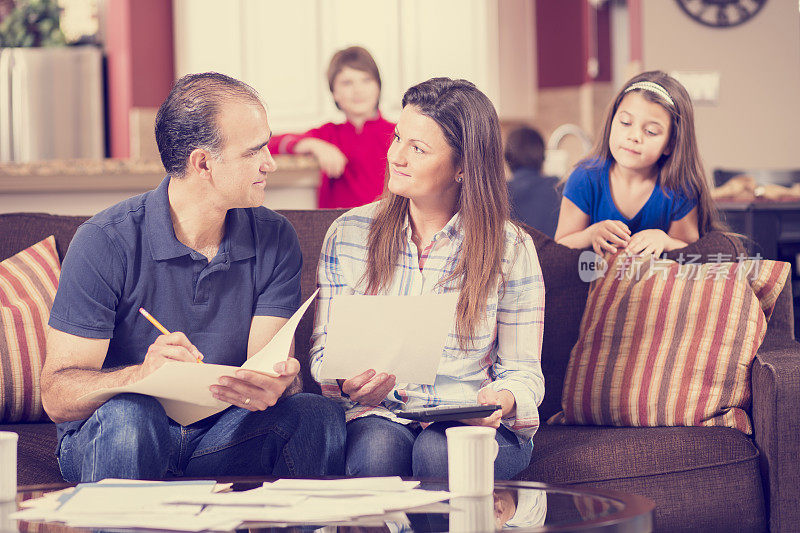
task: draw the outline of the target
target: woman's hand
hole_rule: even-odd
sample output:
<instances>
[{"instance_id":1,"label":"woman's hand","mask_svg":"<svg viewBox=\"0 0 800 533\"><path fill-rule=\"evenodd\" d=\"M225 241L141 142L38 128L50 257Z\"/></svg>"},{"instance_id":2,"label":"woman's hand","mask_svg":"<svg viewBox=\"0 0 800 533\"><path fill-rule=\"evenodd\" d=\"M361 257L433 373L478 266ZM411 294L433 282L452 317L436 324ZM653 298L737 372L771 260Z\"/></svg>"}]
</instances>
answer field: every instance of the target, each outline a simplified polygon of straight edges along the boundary
<instances>
[{"instance_id":1,"label":"woman's hand","mask_svg":"<svg viewBox=\"0 0 800 533\"><path fill-rule=\"evenodd\" d=\"M607 251L615 254L618 248L627 246L631 238L631 232L627 225L618 220L604 220L589 226L586 230L590 236L591 244L595 253L601 256Z\"/></svg>"},{"instance_id":2,"label":"woman's hand","mask_svg":"<svg viewBox=\"0 0 800 533\"><path fill-rule=\"evenodd\" d=\"M300 153L309 153L315 157L322 171L330 178L337 178L341 176L344 170L348 160L338 147L330 143L320 139L310 138L306 138L297 143L295 148L295 152Z\"/></svg>"},{"instance_id":3,"label":"woman's hand","mask_svg":"<svg viewBox=\"0 0 800 533\"><path fill-rule=\"evenodd\" d=\"M480 389L477 396L477 402L482 405L504 405L508 402L508 398L503 398L505 392L513 397L508 391L502 391L498 392L488 387ZM504 410L502 408L495 411L489 416L482 418L472 418L459 420L461 422L468 425L492 427L496 429L499 428Z\"/></svg>"},{"instance_id":4,"label":"woman's hand","mask_svg":"<svg viewBox=\"0 0 800 533\"><path fill-rule=\"evenodd\" d=\"M396 376L391 374L381 373L376 375L376 370L370 369L361 374L341 382L340 380L340 387L343 393L348 396L353 401L364 405L375 406L381 403L395 386L396 380Z\"/></svg>"},{"instance_id":5,"label":"woman's hand","mask_svg":"<svg viewBox=\"0 0 800 533\"><path fill-rule=\"evenodd\" d=\"M638 232L632 236L625 250L628 253L634 255L640 255L652 254L657 257L661 255L670 241L670 237L663 231L658 229L649 229Z\"/></svg>"}]
</instances>

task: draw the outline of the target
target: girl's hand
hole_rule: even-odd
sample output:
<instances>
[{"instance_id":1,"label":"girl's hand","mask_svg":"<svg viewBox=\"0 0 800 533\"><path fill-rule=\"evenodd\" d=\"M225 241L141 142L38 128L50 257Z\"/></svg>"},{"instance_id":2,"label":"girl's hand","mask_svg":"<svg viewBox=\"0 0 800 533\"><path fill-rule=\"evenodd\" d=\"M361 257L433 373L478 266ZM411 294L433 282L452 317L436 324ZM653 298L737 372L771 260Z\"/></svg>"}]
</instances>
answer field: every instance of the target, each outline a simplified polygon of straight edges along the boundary
<instances>
[{"instance_id":1,"label":"girl's hand","mask_svg":"<svg viewBox=\"0 0 800 533\"><path fill-rule=\"evenodd\" d=\"M315 140L317 141L309 146L310 152L317 160L322 171L330 178L337 178L341 176L348 162L347 158L338 147L325 141L319 140Z\"/></svg>"},{"instance_id":2,"label":"girl's hand","mask_svg":"<svg viewBox=\"0 0 800 533\"><path fill-rule=\"evenodd\" d=\"M591 225L587 229L590 236L592 246L595 253L601 256L607 251L612 253L616 253L618 247L623 247L627 246L631 238L631 232L627 225L618 220L604 220Z\"/></svg>"},{"instance_id":3,"label":"girl's hand","mask_svg":"<svg viewBox=\"0 0 800 533\"><path fill-rule=\"evenodd\" d=\"M353 401L363 405L376 406L382 402L390 391L394 388L396 381L396 376L384 373L376 374L375 370L369 369L361 374L340 383L340 387L343 393L348 396Z\"/></svg>"},{"instance_id":4,"label":"girl's hand","mask_svg":"<svg viewBox=\"0 0 800 533\"><path fill-rule=\"evenodd\" d=\"M634 255L640 255L652 254L657 257L661 255L671 238L664 231L657 229L649 229L640 231L632 236L625 250L628 253Z\"/></svg>"},{"instance_id":5,"label":"girl's hand","mask_svg":"<svg viewBox=\"0 0 800 533\"><path fill-rule=\"evenodd\" d=\"M461 419L460 422L468 425L492 427L496 429L499 428L503 414L503 409L498 409L488 416L483 418L479 418ZM502 405L502 399L500 393L486 386L478 392L477 398L477 402L482 405Z\"/></svg>"}]
</instances>

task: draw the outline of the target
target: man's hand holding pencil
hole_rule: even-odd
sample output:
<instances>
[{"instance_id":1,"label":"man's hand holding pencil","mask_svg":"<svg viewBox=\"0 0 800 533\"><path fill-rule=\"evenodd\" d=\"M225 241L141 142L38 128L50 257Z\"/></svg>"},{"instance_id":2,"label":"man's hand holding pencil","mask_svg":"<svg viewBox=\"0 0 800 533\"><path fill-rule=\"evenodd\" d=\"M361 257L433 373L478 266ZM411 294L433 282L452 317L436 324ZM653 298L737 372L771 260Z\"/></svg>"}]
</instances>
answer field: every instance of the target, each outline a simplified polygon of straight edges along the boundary
<instances>
[{"instance_id":1,"label":"man's hand holding pencil","mask_svg":"<svg viewBox=\"0 0 800 533\"><path fill-rule=\"evenodd\" d=\"M134 377L134 381L140 380L154 371L168 361L180 361L202 363L203 355L188 339L182 332L170 332L157 320L144 309L140 307L139 312L162 333L149 348L144 361L140 366Z\"/></svg>"},{"instance_id":2,"label":"man's hand holding pencil","mask_svg":"<svg viewBox=\"0 0 800 533\"><path fill-rule=\"evenodd\" d=\"M154 343L149 346L144 362L141 364L134 381L138 381L148 375L168 361L179 361L195 363L199 362L203 359L203 355L199 351L188 339L182 332L173 332L166 335L161 335L157 337Z\"/></svg>"},{"instance_id":3,"label":"man's hand holding pencil","mask_svg":"<svg viewBox=\"0 0 800 533\"><path fill-rule=\"evenodd\" d=\"M275 404L299 374L300 366L297 360L291 357L287 360L276 363L274 369L277 377L251 370L245 369L236 370L236 377L221 377L219 385L212 385L210 389L213 395L217 399L251 411L265 410ZM182 332L170 332L156 319L141 307L138 311L162 333L149 348L144 361L134 379L139 381L169 360L202 363L203 356Z\"/></svg>"}]
</instances>

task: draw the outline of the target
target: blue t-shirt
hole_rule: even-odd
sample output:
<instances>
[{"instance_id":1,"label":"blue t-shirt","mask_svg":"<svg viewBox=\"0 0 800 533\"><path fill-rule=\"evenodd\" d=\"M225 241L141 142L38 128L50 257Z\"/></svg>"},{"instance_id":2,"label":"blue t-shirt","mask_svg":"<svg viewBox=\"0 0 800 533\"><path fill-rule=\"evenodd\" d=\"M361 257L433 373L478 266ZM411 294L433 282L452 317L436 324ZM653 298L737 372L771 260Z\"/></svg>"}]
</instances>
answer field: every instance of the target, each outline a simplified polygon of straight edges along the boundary
<instances>
[{"instance_id":1,"label":"blue t-shirt","mask_svg":"<svg viewBox=\"0 0 800 533\"><path fill-rule=\"evenodd\" d=\"M211 261L177 240L171 218L167 193L169 180L167 176L156 189L126 200L99 213L79 227L64 258L58 289L48 322L53 328L80 337L111 340L103 369L142 363L149 347L161 333L137 311L143 306L169 330L183 332L205 357L205 362L239 366L245 361L251 321L254 315L289 317L299 308L302 258L296 232L286 218L264 207L228 210L224 235L217 254ZM59 439L65 431L79 427L82 421L59 424Z\"/></svg>"},{"instance_id":2,"label":"blue t-shirt","mask_svg":"<svg viewBox=\"0 0 800 533\"><path fill-rule=\"evenodd\" d=\"M629 219L620 213L613 199L609 182L610 160L593 167L581 165L572 172L564 188L563 196L573 202L577 207L590 216L590 224L605 220L620 220L628 226L632 234L647 229L660 229L668 233L671 222L683 218L697 205L696 199L687 197L676 191L667 192L662 189L658 180L649 198L641 209L633 218Z\"/></svg>"}]
</instances>

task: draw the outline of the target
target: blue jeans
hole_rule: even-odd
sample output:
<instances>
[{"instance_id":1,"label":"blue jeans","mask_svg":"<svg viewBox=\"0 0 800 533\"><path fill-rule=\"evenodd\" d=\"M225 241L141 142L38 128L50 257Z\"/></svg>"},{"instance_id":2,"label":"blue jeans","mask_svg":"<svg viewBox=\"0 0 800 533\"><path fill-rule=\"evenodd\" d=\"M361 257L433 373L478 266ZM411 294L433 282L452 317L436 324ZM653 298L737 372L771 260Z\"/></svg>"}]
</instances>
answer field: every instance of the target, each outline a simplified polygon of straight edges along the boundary
<instances>
[{"instance_id":1,"label":"blue jeans","mask_svg":"<svg viewBox=\"0 0 800 533\"><path fill-rule=\"evenodd\" d=\"M64 435L59 446L59 463L64 480L71 482L88 482L108 478L143 479L161 479L169 477L211 477L238 475L288 477L312 477L343 474L344 470L345 430L343 409L320 395L300 393L283 399L265 411L254 412L234 407L184 428L167 417L161 404L152 397L136 394L121 394L109 400L94 412L78 430Z\"/></svg>"},{"instance_id":2,"label":"blue jeans","mask_svg":"<svg viewBox=\"0 0 800 533\"><path fill-rule=\"evenodd\" d=\"M408 426L377 416L367 416L350 421L347 425L346 472L348 476L366 477L377 476L412 476L419 479L448 479L448 462L445 429L460 424L456 422L436 422L422 430L418 425ZM495 464L495 478L499 480L510 479L529 465L532 452L531 441L521 445L514 433L502 425L495 434L499 449Z\"/></svg>"}]
</instances>

